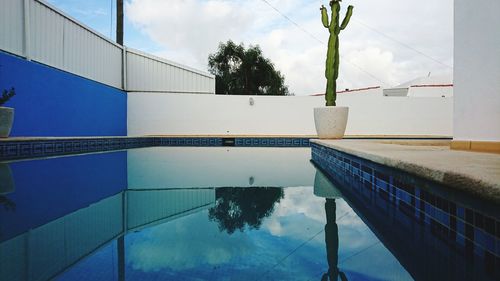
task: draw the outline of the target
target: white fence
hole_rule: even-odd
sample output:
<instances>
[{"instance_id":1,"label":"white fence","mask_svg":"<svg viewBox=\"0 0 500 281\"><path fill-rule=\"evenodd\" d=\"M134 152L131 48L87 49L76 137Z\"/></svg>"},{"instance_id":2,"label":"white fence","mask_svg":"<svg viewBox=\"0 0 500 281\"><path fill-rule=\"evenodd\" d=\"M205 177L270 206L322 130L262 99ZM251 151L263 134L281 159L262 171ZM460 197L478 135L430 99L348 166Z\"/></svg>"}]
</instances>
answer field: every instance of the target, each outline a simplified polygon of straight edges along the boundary
<instances>
[{"instance_id":1,"label":"white fence","mask_svg":"<svg viewBox=\"0 0 500 281\"><path fill-rule=\"evenodd\" d=\"M191 93L214 93L215 87L215 80L212 75L203 72L195 69L180 65L176 63L160 58L156 57L134 50L127 49L127 55L126 59L127 65L127 90L130 92L139 92L143 91L152 92L171 92L180 93L184 92Z\"/></svg>"},{"instance_id":2,"label":"white fence","mask_svg":"<svg viewBox=\"0 0 500 281\"><path fill-rule=\"evenodd\" d=\"M156 93L134 93L128 95L128 135L252 135L275 136L283 135L312 136L316 135L312 108L324 105L324 97L292 97L197 95L171 95ZM338 105L350 106L349 119L346 134L352 136L424 136L451 137L453 130L453 98L431 97L414 98L410 97L383 97L381 88L362 94L340 94L337 101ZM253 98L253 106L249 103Z\"/></svg>"},{"instance_id":3,"label":"white fence","mask_svg":"<svg viewBox=\"0 0 500 281\"><path fill-rule=\"evenodd\" d=\"M68 16L45 2L38 0L0 0L0 49L13 54L72 73L117 88L129 91L172 92L183 93L215 93L215 79L212 75L153 56L124 48Z\"/></svg>"}]
</instances>

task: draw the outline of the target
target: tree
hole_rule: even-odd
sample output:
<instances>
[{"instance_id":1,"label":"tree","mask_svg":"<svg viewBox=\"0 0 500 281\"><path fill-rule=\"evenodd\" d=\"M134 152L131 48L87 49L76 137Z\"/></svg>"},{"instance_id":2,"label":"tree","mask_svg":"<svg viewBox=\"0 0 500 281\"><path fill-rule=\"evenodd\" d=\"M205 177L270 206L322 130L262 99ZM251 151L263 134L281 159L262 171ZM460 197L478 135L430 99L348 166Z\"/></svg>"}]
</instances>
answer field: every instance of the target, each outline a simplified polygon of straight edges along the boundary
<instances>
[{"instance_id":1,"label":"tree","mask_svg":"<svg viewBox=\"0 0 500 281\"><path fill-rule=\"evenodd\" d=\"M237 45L230 40L226 43L221 43L216 53L209 55L209 71L216 76L216 93L228 95L290 95L288 88L284 83L284 78L279 71L275 69L273 63L268 59L263 57L262 51L259 46L251 46L246 50L243 44Z\"/></svg>"}]
</instances>

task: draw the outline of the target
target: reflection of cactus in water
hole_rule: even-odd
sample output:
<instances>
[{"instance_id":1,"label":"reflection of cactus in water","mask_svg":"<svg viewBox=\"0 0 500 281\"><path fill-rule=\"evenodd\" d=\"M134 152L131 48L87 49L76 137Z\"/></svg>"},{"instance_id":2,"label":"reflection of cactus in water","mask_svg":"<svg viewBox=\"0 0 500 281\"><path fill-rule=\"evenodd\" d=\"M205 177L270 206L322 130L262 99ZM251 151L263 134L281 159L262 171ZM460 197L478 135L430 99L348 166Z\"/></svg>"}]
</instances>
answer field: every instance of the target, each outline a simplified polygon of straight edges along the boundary
<instances>
[{"instance_id":1,"label":"reflection of cactus in water","mask_svg":"<svg viewBox=\"0 0 500 281\"><path fill-rule=\"evenodd\" d=\"M336 106L336 87L337 89L336 81L338 77L339 67L339 33L347 27L353 12L353 6L349 6L345 17L340 26L339 24L340 0L334 0L329 2L332 11L331 16L331 21L329 22L327 10L323 5L320 9L322 16L322 22L325 28L329 28L330 35L328 43L328 49L327 54L325 76L327 80L326 99L326 106Z\"/></svg>"}]
</instances>

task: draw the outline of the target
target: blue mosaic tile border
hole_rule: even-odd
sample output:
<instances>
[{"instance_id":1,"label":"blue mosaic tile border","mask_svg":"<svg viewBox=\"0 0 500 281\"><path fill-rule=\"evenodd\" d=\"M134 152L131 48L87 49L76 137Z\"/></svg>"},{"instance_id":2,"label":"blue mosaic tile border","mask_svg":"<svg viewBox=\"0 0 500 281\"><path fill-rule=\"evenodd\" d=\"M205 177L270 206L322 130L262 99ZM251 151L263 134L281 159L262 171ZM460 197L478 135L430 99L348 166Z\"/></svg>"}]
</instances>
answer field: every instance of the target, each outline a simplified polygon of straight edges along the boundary
<instances>
[{"instance_id":1,"label":"blue mosaic tile border","mask_svg":"<svg viewBox=\"0 0 500 281\"><path fill-rule=\"evenodd\" d=\"M308 138L236 138L235 146L242 146L263 147L309 147L310 143Z\"/></svg>"},{"instance_id":2,"label":"blue mosaic tile border","mask_svg":"<svg viewBox=\"0 0 500 281\"><path fill-rule=\"evenodd\" d=\"M24 140L0 141L0 161L31 158L84 153L124 149L157 146L198 146L202 147L207 146L244 146L267 147L309 147L309 139L301 138L222 138L186 137L182 138L168 137L145 137L135 138L124 137L122 138L87 138Z\"/></svg>"},{"instance_id":3,"label":"blue mosaic tile border","mask_svg":"<svg viewBox=\"0 0 500 281\"><path fill-rule=\"evenodd\" d=\"M481 205L489 205L483 202L475 207L471 207L471 203L457 200L461 196L451 195L444 187L437 184L373 162L329 148L312 143L312 159L315 164L328 175L339 188L343 194L349 194L373 210L387 214L387 219L398 222L402 228L418 225L440 240L444 241L455 248L465 256L473 256L478 257L494 276L500 277L500 219L498 205L490 208ZM414 229L408 232L409 237L414 236ZM448 200L452 197L454 201Z\"/></svg>"},{"instance_id":4,"label":"blue mosaic tile border","mask_svg":"<svg viewBox=\"0 0 500 281\"><path fill-rule=\"evenodd\" d=\"M32 140L4 141L0 142L0 160L8 160L28 158L44 157L62 155L94 152L143 147L154 146L157 141L153 138L85 138L83 139L72 139Z\"/></svg>"},{"instance_id":5,"label":"blue mosaic tile border","mask_svg":"<svg viewBox=\"0 0 500 281\"><path fill-rule=\"evenodd\" d=\"M158 138L159 140L159 146L222 146L223 142L223 138Z\"/></svg>"}]
</instances>

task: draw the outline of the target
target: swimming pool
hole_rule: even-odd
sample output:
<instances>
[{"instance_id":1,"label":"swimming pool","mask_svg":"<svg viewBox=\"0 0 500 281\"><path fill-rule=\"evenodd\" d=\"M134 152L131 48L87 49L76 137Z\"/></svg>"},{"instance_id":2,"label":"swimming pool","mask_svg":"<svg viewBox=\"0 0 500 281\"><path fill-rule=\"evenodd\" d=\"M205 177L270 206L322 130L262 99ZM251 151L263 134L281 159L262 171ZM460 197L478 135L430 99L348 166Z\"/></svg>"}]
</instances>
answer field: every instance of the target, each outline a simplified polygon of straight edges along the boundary
<instances>
[{"instance_id":1,"label":"swimming pool","mask_svg":"<svg viewBox=\"0 0 500 281\"><path fill-rule=\"evenodd\" d=\"M500 226L497 206L468 199L443 187L385 170L370 163L344 155L328 155L323 151L314 151L311 163L311 148L187 147L152 147L100 153L0 163L0 275L3 280L323 280L345 277L349 280L493 280L499 279Z\"/></svg>"}]
</instances>

